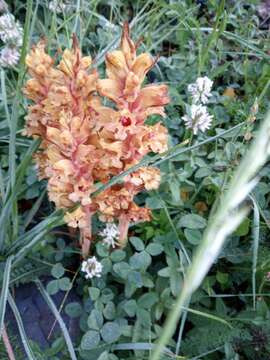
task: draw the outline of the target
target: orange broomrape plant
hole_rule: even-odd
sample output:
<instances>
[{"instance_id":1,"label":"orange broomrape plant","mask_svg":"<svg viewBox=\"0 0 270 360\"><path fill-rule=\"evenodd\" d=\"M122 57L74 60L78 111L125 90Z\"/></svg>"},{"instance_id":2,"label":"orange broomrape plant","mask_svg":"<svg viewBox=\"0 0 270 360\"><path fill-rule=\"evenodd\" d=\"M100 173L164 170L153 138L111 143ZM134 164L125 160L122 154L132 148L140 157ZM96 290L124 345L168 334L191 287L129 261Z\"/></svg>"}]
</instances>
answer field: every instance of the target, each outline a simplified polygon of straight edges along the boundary
<instances>
[{"instance_id":1,"label":"orange broomrape plant","mask_svg":"<svg viewBox=\"0 0 270 360\"><path fill-rule=\"evenodd\" d=\"M167 130L160 122L152 126L144 124L149 115L156 114L164 116L164 106L169 102L167 85L143 85L146 74L156 62L146 53L136 55L137 45L130 39L128 23L125 23L123 30L120 49L106 55L106 63L107 79L99 80L97 71L91 68L91 57L83 57L74 38L72 50L66 49L59 64L55 65L54 61L45 51L45 44L41 40L26 57L26 62L31 79L27 81L24 91L25 95L34 103L30 105L26 121L25 132L27 136L40 137L42 140L39 151L35 154L35 160L38 166L39 177L48 179L48 191L50 200L54 202L57 208L69 209L79 204L76 209L66 213L65 219L69 226L80 229L80 239L83 256L88 256L91 242L91 218L95 212L103 222L118 222L120 235L119 244L124 246L130 222L149 221L151 216L150 209L138 207L133 199L140 191L158 188L160 180L160 170L152 167L143 167L125 177L123 183L115 185L94 197L90 196L96 189L95 183L106 183L112 178L136 164L149 152L161 153L167 150ZM102 105L102 97L106 97L115 103L115 109Z\"/></svg>"}]
</instances>

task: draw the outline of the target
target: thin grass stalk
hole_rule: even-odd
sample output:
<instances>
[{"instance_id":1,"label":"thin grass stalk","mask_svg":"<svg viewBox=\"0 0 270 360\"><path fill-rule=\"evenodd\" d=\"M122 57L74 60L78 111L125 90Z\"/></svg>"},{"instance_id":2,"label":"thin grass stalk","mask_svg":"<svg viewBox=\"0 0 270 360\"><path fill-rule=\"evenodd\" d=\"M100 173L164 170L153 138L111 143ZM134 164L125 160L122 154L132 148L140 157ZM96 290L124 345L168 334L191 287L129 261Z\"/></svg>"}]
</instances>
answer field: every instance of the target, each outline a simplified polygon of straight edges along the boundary
<instances>
[{"instance_id":1,"label":"thin grass stalk","mask_svg":"<svg viewBox=\"0 0 270 360\"><path fill-rule=\"evenodd\" d=\"M5 201L5 183L3 174L2 169L0 166L0 192L1 200L0 198L2 205L3 205Z\"/></svg>"},{"instance_id":2,"label":"thin grass stalk","mask_svg":"<svg viewBox=\"0 0 270 360\"><path fill-rule=\"evenodd\" d=\"M169 211L165 202L161 197L157 191L155 192L161 202L167 218L171 228L177 239L179 243L181 250L185 257L187 264L191 264L191 260L185 247L179 236L178 232L176 228L170 215ZM181 261L181 266L183 270L183 273L185 276L184 265Z\"/></svg>"},{"instance_id":3,"label":"thin grass stalk","mask_svg":"<svg viewBox=\"0 0 270 360\"><path fill-rule=\"evenodd\" d=\"M189 312L199 316L207 318L221 323L225 325L231 329L233 329L233 326L227 321L220 317L207 313L193 309L192 309L188 307L181 307L187 312Z\"/></svg>"},{"instance_id":4,"label":"thin grass stalk","mask_svg":"<svg viewBox=\"0 0 270 360\"><path fill-rule=\"evenodd\" d=\"M224 349L224 346L223 345L218 347L203 353L198 355L198 356L193 357L187 360L200 360L206 356L218 351Z\"/></svg>"},{"instance_id":5,"label":"thin grass stalk","mask_svg":"<svg viewBox=\"0 0 270 360\"><path fill-rule=\"evenodd\" d=\"M25 21L23 41L21 55L19 65L19 72L18 79L16 87L16 91L12 107L12 111L10 121L10 133L9 156L9 174L11 182L12 189L15 186L16 178L15 174L16 170L16 145L15 143L16 139L16 135L18 115L18 105L25 72L25 57L28 50L29 36L32 8L33 0L27 0L26 9L26 17Z\"/></svg>"},{"instance_id":6,"label":"thin grass stalk","mask_svg":"<svg viewBox=\"0 0 270 360\"><path fill-rule=\"evenodd\" d=\"M19 331L21 337L22 343L26 353L28 360L36 360L36 358L30 346L23 324L19 311L13 298L9 292L8 297L8 302L10 306L16 320Z\"/></svg>"},{"instance_id":7,"label":"thin grass stalk","mask_svg":"<svg viewBox=\"0 0 270 360\"><path fill-rule=\"evenodd\" d=\"M36 20L37 16L37 14L39 6L40 0L36 0L35 8L34 8L31 24L29 32L29 38L32 39L33 34Z\"/></svg>"},{"instance_id":8,"label":"thin grass stalk","mask_svg":"<svg viewBox=\"0 0 270 360\"><path fill-rule=\"evenodd\" d=\"M253 309L256 310L256 277L257 267L258 253L259 245L260 225L260 215L258 207L256 201L251 194L249 197L252 200L253 204L253 219L252 232L253 244L252 249L253 247L252 268L252 283L253 303Z\"/></svg>"},{"instance_id":9,"label":"thin grass stalk","mask_svg":"<svg viewBox=\"0 0 270 360\"><path fill-rule=\"evenodd\" d=\"M76 2L76 8L75 12L76 12L75 20L73 29L73 33L75 33L76 34L78 38L80 43L81 43L81 33L80 18L80 14L81 2L82 1L78 0Z\"/></svg>"},{"instance_id":10,"label":"thin grass stalk","mask_svg":"<svg viewBox=\"0 0 270 360\"><path fill-rule=\"evenodd\" d=\"M257 183L256 174L260 170L267 160L270 152L270 112L269 112L259 130L256 138L251 147L236 170L228 189L225 194L221 197L219 205L215 213L210 220L205 232L201 243L198 247L191 265L188 269L187 275L181 292L178 297L165 323L164 330L151 357L151 360L158 360L164 347L168 342L175 330L176 325L185 306L192 294L200 285L212 265L217 258L228 237L241 223L247 214L249 209L246 207L239 208L239 207Z\"/></svg>"},{"instance_id":11,"label":"thin grass stalk","mask_svg":"<svg viewBox=\"0 0 270 360\"><path fill-rule=\"evenodd\" d=\"M27 187L26 188L26 185L21 187L20 192L19 190L17 194L14 192L12 193L13 195L6 203L1 210L0 221L0 253L2 252L8 236L7 227L9 225L10 221L10 214L12 210L12 206L13 204L12 200L18 195L19 195L25 191Z\"/></svg>"},{"instance_id":12,"label":"thin grass stalk","mask_svg":"<svg viewBox=\"0 0 270 360\"><path fill-rule=\"evenodd\" d=\"M8 125L11 131L11 123L10 116L8 108L8 106L7 95L6 90L5 73L3 69L1 69L1 89L2 99L4 106L6 118Z\"/></svg>"},{"instance_id":13,"label":"thin grass stalk","mask_svg":"<svg viewBox=\"0 0 270 360\"><path fill-rule=\"evenodd\" d=\"M24 156L24 157L20 164L16 170L16 178L14 187L12 187L12 183L10 180L8 183L5 192L3 207L1 211L0 220L0 251L3 250L5 243L7 239L7 232L6 230L8 222L7 219L9 219L12 212L14 222L16 222L16 215L17 217L16 210L17 206L16 205L16 200L19 194L24 190L22 186L22 182L27 168L32 159L32 155L37 149L40 143L40 138L31 143L31 145Z\"/></svg>"},{"instance_id":14,"label":"thin grass stalk","mask_svg":"<svg viewBox=\"0 0 270 360\"><path fill-rule=\"evenodd\" d=\"M24 230L29 226L40 207L45 195L47 191L46 187L41 193L33 205L26 217L24 223Z\"/></svg>"},{"instance_id":15,"label":"thin grass stalk","mask_svg":"<svg viewBox=\"0 0 270 360\"><path fill-rule=\"evenodd\" d=\"M79 268L74 275L71 281L71 285L69 290L67 291L66 292L61 303L58 311L60 316L66 301L68 297L70 292L74 285L74 283L78 275L80 268ZM52 334L57 322L57 320L56 318L51 328L47 338L49 340L52 335Z\"/></svg>"},{"instance_id":16,"label":"thin grass stalk","mask_svg":"<svg viewBox=\"0 0 270 360\"><path fill-rule=\"evenodd\" d=\"M154 349L155 345L155 344L150 343L138 342L134 342L130 343L121 343L113 345L112 346L112 351L117 351L121 350L125 351L129 350L138 351L151 351ZM164 348L163 351L164 354L168 355L170 359L174 358L174 354L168 348Z\"/></svg>"},{"instance_id":17,"label":"thin grass stalk","mask_svg":"<svg viewBox=\"0 0 270 360\"><path fill-rule=\"evenodd\" d=\"M8 292L10 281L11 266L13 258L13 256L10 256L6 261L3 278L1 294L0 299L0 339L1 341L1 337L4 327L4 321L6 309L7 300L8 296Z\"/></svg>"},{"instance_id":18,"label":"thin grass stalk","mask_svg":"<svg viewBox=\"0 0 270 360\"><path fill-rule=\"evenodd\" d=\"M223 22L227 23L226 22L226 18L224 15L225 0L222 0L219 5L217 11L216 20L208 41L206 48L202 50L202 55L200 58L198 73L199 76L204 69L204 66L207 58L209 55L210 50L214 44L215 42L215 45L218 39L218 38L221 34L222 29L224 29L224 23L221 27L220 24L223 16Z\"/></svg>"},{"instance_id":19,"label":"thin grass stalk","mask_svg":"<svg viewBox=\"0 0 270 360\"><path fill-rule=\"evenodd\" d=\"M71 360L77 360L77 359L73 345L69 334L65 324L53 301L39 280L36 280L35 282L43 297L58 322L64 337L70 356Z\"/></svg>"},{"instance_id":20,"label":"thin grass stalk","mask_svg":"<svg viewBox=\"0 0 270 360\"><path fill-rule=\"evenodd\" d=\"M258 55L256 56L260 55L260 57L268 61L270 60L270 55L269 55L265 52L256 46L251 43L251 42L244 39L240 36L239 35L232 32L226 31L224 31L223 34L224 37L230 40L232 40L242 45L243 47L251 49L253 51Z\"/></svg>"},{"instance_id":21,"label":"thin grass stalk","mask_svg":"<svg viewBox=\"0 0 270 360\"><path fill-rule=\"evenodd\" d=\"M177 341L175 353L177 355L179 355L180 352L182 339L185 325L187 318L187 313L188 313L185 309L181 318ZM189 301L188 303L188 308L189 306Z\"/></svg>"},{"instance_id":22,"label":"thin grass stalk","mask_svg":"<svg viewBox=\"0 0 270 360\"><path fill-rule=\"evenodd\" d=\"M22 246L29 245L29 243L35 236L39 236L41 232L50 230L55 226L62 225L64 222L61 215L62 213L61 209L60 211L56 211L53 213L46 219L37 224L36 226L20 236L11 246L7 247L6 253L9 255L13 254L16 251L22 250Z\"/></svg>"},{"instance_id":23,"label":"thin grass stalk","mask_svg":"<svg viewBox=\"0 0 270 360\"><path fill-rule=\"evenodd\" d=\"M16 137L18 117L19 111L19 100L21 95L21 91L25 70L25 57L28 50L29 36L33 0L27 0L26 9L26 17L25 21L23 41L20 59L19 66L19 72L15 95L14 100L12 106L10 121L10 132L9 155L9 173L10 187L12 191L15 186L16 180ZM18 231L18 214L17 203L16 199L12 205L12 212L13 238L16 238Z\"/></svg>"},{"instance_id":24,"label":"thin grass stalk","mask_svg":"<svg viewBox=\"0 0 270 360\"><path fill-rule=\"evenodd\" d=\"M31 249L33 247L40 241L44 238L44 236L48 233L50 229L58 225L59 225L59 219L56 219L54 223L53 221L46 229L42 231L33 238L30 242L25 244L14 256L14 260L13 265L16 266L25 256Z\"/></svg>"}]
</instances>

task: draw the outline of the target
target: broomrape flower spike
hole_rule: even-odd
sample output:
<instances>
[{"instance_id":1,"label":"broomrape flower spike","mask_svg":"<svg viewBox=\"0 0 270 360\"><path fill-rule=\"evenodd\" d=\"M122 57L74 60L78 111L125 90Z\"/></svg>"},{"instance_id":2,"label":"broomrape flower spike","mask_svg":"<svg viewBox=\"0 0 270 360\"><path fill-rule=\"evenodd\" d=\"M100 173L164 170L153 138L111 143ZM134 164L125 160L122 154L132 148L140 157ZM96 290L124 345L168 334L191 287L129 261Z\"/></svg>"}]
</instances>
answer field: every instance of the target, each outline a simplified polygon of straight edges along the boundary
<instances>
[{"instance_id":1,"label":"broomrape flower spike","mask_svg":"<svg viewBox=\"0 0 270 360\"><path fill-rule=\"evenodd\" d=\"M213 116L209 114L207 109L205 106L201 105L192 104L188 109L187 114L184 116L182 118L185 123L186 127L192 129L192 130L195 135L197 134L199 130L203 132L210 128L212 122Z\"/></svg>"},{"instance_id":2,"label":"broomrape flower spike","mask_svg":"<svg viewBox=\"0 0 270 360\"><path fill-rule=\"evenodd\" d=\"M95 256L92 257L88 259L83 261L82 264L81 270L86 273L85 276L86 279L90 279L94 277L101 277L102 269L103 268L101 263L97 260Z\"/></svg>"},{"instance_id":3,"label":"broomrape flower spike","mask_svg":"<svg viewBox=\"0 0 270 360\"><path fill-rule=\"evenodd\" d=\"M99 234L103 239L102 241L104 245L110 246L113 248L115 248L117 241L119 237L119 231L117 226L113 223L107 223L105 229L102 230Z\"/></svg>"},{"instance_id":4,"label":"broomrape flower spike","mask_svg":"<svg viewBox=\"0 0 270 360\"><path fill-rule=\"evenodd\" d=\"M140 191L155 189L160 185L160 169L149 167L141 168L125 178L122 184L114 185L94 197L90 196L96 189L96 183L107 183L113 176L118 175L139 162L149 152L162 153L167 150L167 129L160 123L150 126L144 124L149 115L157 114L165 117L164 106L169 102L167 85L143 85L146 74L156 62L146 53L137 55L138 43L134 43L130 37L128 23L123 28L120 49L106 55L106 63L107 79L99 79L97 71L91 68L91 56L83 57L74 36L72 49L66 49L59 64L55 64L53 59L45 52L45 42L39 42L25 59L30 77L23 92L32 101L26 118L25 135L42 138L39 151L35 155L40 179L48 179L48 192L50 200L54 202L57 208L68 210L78 205L77 209L66 213L65 219L69 226L79 228L83 256L87 257L92 240L91 219L96 212L100 220L106 223L118 222L118 242L122 247L125 243L130 223L151 220L151 211L147 208L141 208L134 202L134 198ZM102 96L106 97L115 103L115 108L110 108L103 105ZM113 237L107 235L107 241Z\"/></svg>"},{"instance_id":5,"label":"broomrape flower spike","mask_svg":"<svg viewBox=\"0 0 270 360\"><path fill-rule=\"evenodd\" d=\"M194 104L198 104L203 103L201 104L206 104L211 96L211 91L213 83L214 82L207 77L200 77L198 78L197 78L196 82L189 85L188 86L188 91L191 95L192 97L192 101Z\"/></svg>"}]
</instances>

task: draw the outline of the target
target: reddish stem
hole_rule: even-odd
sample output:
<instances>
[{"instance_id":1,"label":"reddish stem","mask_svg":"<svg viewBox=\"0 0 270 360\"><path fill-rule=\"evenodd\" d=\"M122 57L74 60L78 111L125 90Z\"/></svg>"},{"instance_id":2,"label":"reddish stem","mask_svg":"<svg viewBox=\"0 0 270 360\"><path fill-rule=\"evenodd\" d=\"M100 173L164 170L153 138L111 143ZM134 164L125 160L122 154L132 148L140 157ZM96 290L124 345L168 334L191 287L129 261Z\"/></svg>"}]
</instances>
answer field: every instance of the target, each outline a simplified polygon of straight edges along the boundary
<instances>
[{"instance_id":1,"label":"reddish stem","mask_svg":"<svg viewBox=\"0 0 270 360\"><path fill-rule=\"evenodd\" d=\"M9 340L9 339L6 329L5 325L4 324L3 329L2 336L4 345L6 349L7 355L8 353L9 360L16 360L13 350L13 349Z\"/></svg>"}]
</instances>

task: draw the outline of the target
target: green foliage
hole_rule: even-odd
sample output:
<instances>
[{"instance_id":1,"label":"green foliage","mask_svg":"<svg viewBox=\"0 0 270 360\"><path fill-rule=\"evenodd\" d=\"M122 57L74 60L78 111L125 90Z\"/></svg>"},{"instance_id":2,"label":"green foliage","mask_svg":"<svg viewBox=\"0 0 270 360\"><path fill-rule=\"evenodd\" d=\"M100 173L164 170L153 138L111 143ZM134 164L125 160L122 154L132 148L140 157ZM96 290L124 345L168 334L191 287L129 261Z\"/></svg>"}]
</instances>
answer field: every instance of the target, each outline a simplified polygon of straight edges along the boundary
<instances>
[{"instance_id":1,"label":"green foliage","mask_svg":"<svg viewBox=\"0 0 270 360\"><path fill-rule=\"evenodd\" d=\"M214 213L233 173L247 149L268 107L270 70L269 59L268 20L262 20L258 14L257 1L209 1L201 6L194 1L118 1L111 2L100 0L72 2L72 11L57 13L50 11L46 2L19 1L9 3L12 11L25 27L25 39L22 59L19 66L13 69L1 69L0 118L0 195L0 273L1 289L7 281L9 289L44 276L51 276L43 295L47 298L61 290L66 294L75 289L81 298L81 302L61 303L61 309L53 309L58 318L62 312L80 321L81 338L72 345L63 327L65 336L56 339L49 349L42 350L35 344L28 342L36 358L42 360L67 360L74 349L77 359L97 360L148 359L153 350L153 345L162 334L165 319L183 286L187 267L197 246L201 243L210 214ZM152 81L168 83L172 103L167 108L168 116L162 120L169 129L171 151L166 158L150 158L146 160L160 167L163 180L158 191L140 195L136 200L154 210L152 222L132 226L127 248L111 250L100 243L95 243L95 253L103 266L102 277L86 280L80 272L81 261L79 251L75 246L78 239L63 225L61 214L53 212L53 207L46 197L46 183L38 181L31 157L37 145L21 135L28 103L22 98L21 87L25 77L24 56L29 46L46 35L50 51L53 55L70 44L71 35L75 30L84 53L92 55L100 73L104 73L104 56L106 51L114 48L119 39L122 21L130 19L134 38L144 37L144 45L139 49L160 55L159 60L148 76ZM270 358L269 297L270 282L267 275L270 270L269 223L269 164L259 173L259 181L252 194L253 202L247 201L251 207L257 206L259 213L258 224L251 212L234 232L202 285L191 298L190 308L207 315L203 316L189 312L180 321L171 340L163 354L164 360L179 352L179 358L236 359L266 359ZM186 130L182 119L189 101L186 87L200 76L208 75L214 82L214 91L208 107L215 120L209 131L192 137L190 131ZM234 328L227 327L208 317L207 313L225 320ZM251 108L257 101L259 109L254 122L251 118ZM12 259L10 273L4 272L8 258ZM93 226L95 234L101 225L95 217ZM161 120L157 117L149 117L150 124ZM259 237L256 243L254 234L259 227ZM1 344L0 357L6 359ZM6 301L6 296L1 296L1 304ZM185 145L173 148L184 141Z\"/></svg>"}]
</instances>

